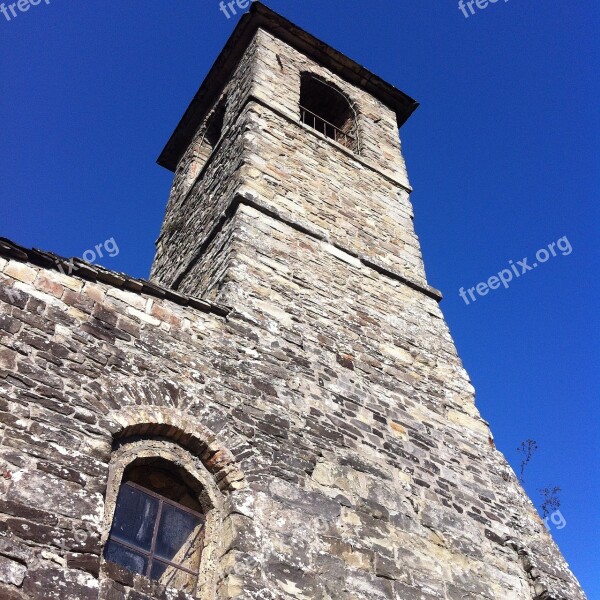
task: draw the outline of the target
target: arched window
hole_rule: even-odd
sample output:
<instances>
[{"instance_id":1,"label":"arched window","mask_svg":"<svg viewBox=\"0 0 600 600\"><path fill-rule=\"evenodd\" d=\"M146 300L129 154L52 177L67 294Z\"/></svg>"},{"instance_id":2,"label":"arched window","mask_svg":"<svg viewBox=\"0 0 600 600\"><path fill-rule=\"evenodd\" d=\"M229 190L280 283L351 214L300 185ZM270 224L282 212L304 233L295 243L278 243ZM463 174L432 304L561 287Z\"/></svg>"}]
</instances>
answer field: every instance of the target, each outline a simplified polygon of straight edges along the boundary
<instances>
[{"instance_id":1,"label":"arched window","mask_svg":"<svg viewBox=\"0 0 600 600\"><path fill-rule=\"evenodd\" d=\"M309 73L304 73L301 78L300 109L301 121L325 136L354 151L358 150L358 143L356 127L356 114L351 104L345 95L335 87Z\"/></svg>"},{"instance_id":2,"label":"arched window","mask_svg":"<svg viewBox=\"0 0 600 600\"><path fill-rule=\"evenodd\" d=\"M176 196L185 196L194 184L222 136L226 109L227 98L223 98L208 116L203 125L198 131L183 156L177 168L176 176L172 192ZM180 226L174 223L169 227L175 230Z\"/></svg>"},{"instance_id":3,"label":"arched window","mask_svg":"<svg viewBox=\"0 0 600 600\"><path fill-rule=\"evenodd\" d=\"M247 487L245 477L234 456L201 421L186 412L170 407L134 404L116 409L106 416L114 434L106 486L101 543L100 585L102 593L121 587L131 590L128 597L148 597L167 598L192 597L198 600L214 600L221 571L221 558L231 550L234 539L224 535L226 521L238 505L228 501L230 495ZM190 595L177 595L178 589Z\"/></svg>"},{"instance_id":4,"label":"arched window","mask_svg":"<svg viewBox=\"0 0 600 600\"><path fill-rule=\"evenodd\" d=\"M208 147L212 150L220 139L222 134L226 109L226 99L222 99L209 117L206 124L205 136L204 140Z\"/></svg>"},{"instance_id":5,"label":"arched window","mask_svg":"<svg viewBox=\"0 0 600 600\"><path fill-rule=\"evenodd\" d=\"M132 572L143 575L168 587L192 592L196 590L202 552L205 523L205 515L196 490L166 460L156 459L134 462L125 469L118 495L111 528L104 551L105 560L115 563Z\"/></svg>"},{"instance_id":6,"label":"arched window","mask_svg":"<svg viewBox=\"0 0 600 600\"><path fill-rule=\"evenodd\" d=\"M212 474L205 467L198 455L202 450L197 439L190 435L188 449L160 434L172 430L168 424L131 426L115 440L109 470L106 496L104 530L102 537L103 548L102 579L114 579L121 584L139 591L145 588L150 578L159 587L184 591L201 600L214 599L215 579L215 562L220 548L223 517L223 495ZM122 578L123 570L136 574L132 582Z\"/></svg>"},{"instance_id":7,"label":"arched window","mask_svg":"<svg viewBox=\"0 0 600 600\"><path fill-rule=\"evenodd\" d=\"M200 165L204 165L222 136L225 116L226 112L226 98L223 98L215 107L209 115L199 133L199 137L196 142L196 157Z\"/></svg>"}]
</instances>

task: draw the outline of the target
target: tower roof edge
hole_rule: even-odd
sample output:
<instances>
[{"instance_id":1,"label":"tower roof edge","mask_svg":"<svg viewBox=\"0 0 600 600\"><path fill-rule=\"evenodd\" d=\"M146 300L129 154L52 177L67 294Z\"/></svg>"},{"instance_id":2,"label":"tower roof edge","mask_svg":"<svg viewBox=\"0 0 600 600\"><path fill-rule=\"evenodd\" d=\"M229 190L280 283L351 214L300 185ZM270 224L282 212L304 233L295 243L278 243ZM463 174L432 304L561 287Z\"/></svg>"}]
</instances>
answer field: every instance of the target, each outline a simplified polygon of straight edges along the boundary
<instances>
[{"instance_id":1,"label":"tower roof edge","mask_svg":"<svg viewBox=\"0 0 600 600\"><path fill-rule=\"evenodd\" d=\"M170 170L174 171L207 111L223 88L258 29L265 30L337 74L342 78L366 91L396 112L399 128L403 125L418 106L418 102L409 96L345 55L286 19L260 2L254 2L249 12L242 17L204 80L157 160L158 164Z\"/></svg>"}]
</instances>

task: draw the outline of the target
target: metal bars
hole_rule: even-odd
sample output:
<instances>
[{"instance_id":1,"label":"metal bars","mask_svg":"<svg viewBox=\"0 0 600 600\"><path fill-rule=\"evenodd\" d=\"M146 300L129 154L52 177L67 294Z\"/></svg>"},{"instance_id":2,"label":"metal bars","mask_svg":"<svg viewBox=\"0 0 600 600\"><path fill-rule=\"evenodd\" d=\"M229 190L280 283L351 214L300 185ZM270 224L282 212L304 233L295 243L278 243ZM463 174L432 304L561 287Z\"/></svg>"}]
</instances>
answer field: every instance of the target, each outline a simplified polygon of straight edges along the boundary
<instances>
[{"instance_id":1,"label":"metal bars","mask_svg":"<svg viewBox=\"0 0 600 600\"><path fill-rule=\"evenodd\" d=\"M354 140L353 136L343 131L334 125L306 108L301 106L301 121L305 124L327 137L348 148L352 147Z\"/></svg>"}]
</instances>

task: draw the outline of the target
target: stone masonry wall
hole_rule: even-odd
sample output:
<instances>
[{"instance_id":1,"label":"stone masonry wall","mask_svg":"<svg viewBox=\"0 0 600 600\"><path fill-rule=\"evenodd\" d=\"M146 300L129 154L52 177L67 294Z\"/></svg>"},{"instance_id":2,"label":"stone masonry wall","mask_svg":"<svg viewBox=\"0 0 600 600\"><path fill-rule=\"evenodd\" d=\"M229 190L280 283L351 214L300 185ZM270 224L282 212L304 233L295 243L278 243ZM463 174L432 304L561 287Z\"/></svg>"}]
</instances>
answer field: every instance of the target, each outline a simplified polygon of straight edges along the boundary
<instances>
[{"instance_id":1,"label":"stone masonry wall","mask_svg":"<svg viewBox=\"0 0 600 600\"><path fill-rule=\"evenodd\" d=\"M243 299L249 310L223 317L143 294L10 260L0 260L1 459L0 548L0 596L11 600L158 599L175 597L144 579L102 567L99 560L109 459L117 433L136 423L167 423L161 432L170 435L192 423L201 440L188 451L202 458L222 489L226 509L217 569L216 598L366 600L400 598L468 598L511 599L584 597L504 459L491 447L486 426L469 407L471 389L456 357L435 301L346 261L314 242L245 207L239 210L236 243L243 249L231 276L254 282ZM278 247L296 273L298 289L289 287L287 275L271 263ZM331 275L316 292L301 294L315 266ZM234 476L231 482L215 470L229 454ZM381 317L395 297L392 329ZM517 550L529 553L527 561L520 560Z\"/></svg>"},{"instance_id":2,"label":"stone masonry wall","mask_svg":"<svg viewBox=\"0 0 600 600\"><path fill-rule=\"evenodd\" d=\"M487 424L481 419L474 403L474 391L461 364L436 301L419 291L385 277L325 243L242 204L234 219L233 260L217 301L240 306L261 325L287 339L294 339L312 354L334 358L331 368L320 373L317 388L309 378L296 382L309 404L300 408L310 416L301 426L318 432L332 443L319 462L308 487L342 502L341 525L330 534L346 543L343 552L348 560L376 566L389 560L399 581L395 592L399 598L583 598L564 561L504 458L496 451ZM340 574L334 585L341 585L348 573ZM528 559L538 565L531 577ZM381 588L379 598L395 597Z\"/></svg>"},{"instance_id":3,"label":"stone masonry wall","mask_svg":"<svg viewBox=\"0 0 600 600\"><path fill-rule=\"evenodd\" d=\"M160 236L157 243L157 254L152 269L152 279L163 284L170 285L194 258L202 246L203 241L218 221L225 206L225 199L230 198L239 186L239 169L242 163L243 140L239 131L234 131L231 135L223 139L202 172L202 176L187 193L182 195L172 192ZM175 181L174 190L179 181Z\"/></svg>"}]
</instances>

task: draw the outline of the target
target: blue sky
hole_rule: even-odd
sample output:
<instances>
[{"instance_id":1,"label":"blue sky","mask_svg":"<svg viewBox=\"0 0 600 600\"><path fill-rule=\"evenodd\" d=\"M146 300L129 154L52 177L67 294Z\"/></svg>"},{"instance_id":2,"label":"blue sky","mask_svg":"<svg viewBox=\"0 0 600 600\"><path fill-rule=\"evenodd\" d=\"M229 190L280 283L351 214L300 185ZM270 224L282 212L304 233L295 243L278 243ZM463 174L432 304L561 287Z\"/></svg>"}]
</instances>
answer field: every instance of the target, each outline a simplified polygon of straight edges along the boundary
<instances>
[{"instance_id":1,"label":"blue sky","mask_svg":"<svg viewBox=\"0 0 600 600\"><path fill-rule=\"evenodd\" d=\"M421 239L430 283L444 292L443 309L464 362L477 390L478 407L491 424L498 446L518 470L517 445L530 437L540 445L526 472L526 489L539 505L539 487L560 485L565 527L552 532L591 600L600 600L600 567L599 370L598 265L599 195L598 32L600 7L596 0L574 2L500 1L465 19L454 0L422 0L418 2L275 0L267 4L419 100L422 104L400 133L412 183L417 231ZM0 13L0 234L22 243L74 257L114 236L120 255L101 261L110 268L147 277L172 176L154 162L236 22L220 13L217 0L86 0L82 2L50 0L8 21ZM459 287L471 288L527 256L532 264L536 251L565 236L573 249L567 257L559 253L537 268L467 305L458 295Z\"/></svg>"}]
</instances>

